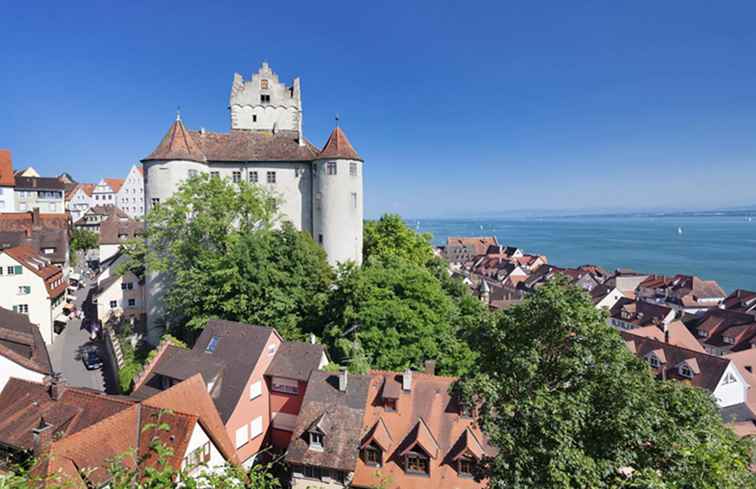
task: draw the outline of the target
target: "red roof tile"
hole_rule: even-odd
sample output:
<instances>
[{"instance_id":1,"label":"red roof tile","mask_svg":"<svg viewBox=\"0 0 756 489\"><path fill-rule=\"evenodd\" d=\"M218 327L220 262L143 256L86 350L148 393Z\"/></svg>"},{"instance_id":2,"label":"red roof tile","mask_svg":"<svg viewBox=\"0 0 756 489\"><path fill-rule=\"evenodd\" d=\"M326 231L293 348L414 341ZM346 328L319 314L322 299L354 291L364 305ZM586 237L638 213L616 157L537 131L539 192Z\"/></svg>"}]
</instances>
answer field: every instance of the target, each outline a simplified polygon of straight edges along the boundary
<instances>
[{"instance_id":1,"label":"red roof tile","mask_svg":"<svg viewBox=\"0 0 756 489\"><path fill-rule=\"evenodd\" d=\"M125 179L109 178L104 178L103 180L109 185L114 193L117 193L125 182Z\"/></svg>"},{"instance_id":2,"label":"red roof tile","mask_svg":"<svg viewBox=\"0 0 756 489\"><path fill-rule=\"evenodd\" d=\"M352 146L347 137L340 127L336 127L332 132L324 147L318 157L320 158L349 159L363 161L361 157L357 153Z\"/></svg>"},{"instance_id":3,"label":"red roof tile","mask_svg":"<svg viewBox=\"0 0 756 489\"><path fill-rule=\"evenodd\" d=\"M184 160L202 162L207 162L206 158L190 134L185 128L181 120L177 118L170 127L168 131L154 151L142 161L161 160Z\"/></svg>"}]
</instances>

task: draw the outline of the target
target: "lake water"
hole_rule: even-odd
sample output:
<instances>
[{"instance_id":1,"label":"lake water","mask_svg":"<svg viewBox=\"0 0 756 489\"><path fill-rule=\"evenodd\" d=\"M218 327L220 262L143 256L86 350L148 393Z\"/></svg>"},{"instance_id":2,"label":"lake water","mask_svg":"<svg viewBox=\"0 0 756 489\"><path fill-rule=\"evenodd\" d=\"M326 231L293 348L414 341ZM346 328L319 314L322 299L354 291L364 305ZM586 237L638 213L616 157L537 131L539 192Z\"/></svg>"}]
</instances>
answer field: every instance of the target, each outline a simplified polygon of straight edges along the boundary
<instances>
[{"instance_id":1,"label":"lake water","mask_svg":"<svg viewBox=\"0 0 756 489\"><path fill-rule=\"evenodd\" d=\"M507 219L461 219L457 220L435 219L410 220L409 224L433 235L433 244L443 244L448 236L468 236L495 235L500 244L516 246L528 253L546 255L550 263L558 266L571 267L589 263L599 265L609 270L623 267L642 272L671 275L681 273L716 280L728 293L737 288L756 290L756 216L751 223L745 216L674 217L586 217Z\"/></svg>"}]
</instances>

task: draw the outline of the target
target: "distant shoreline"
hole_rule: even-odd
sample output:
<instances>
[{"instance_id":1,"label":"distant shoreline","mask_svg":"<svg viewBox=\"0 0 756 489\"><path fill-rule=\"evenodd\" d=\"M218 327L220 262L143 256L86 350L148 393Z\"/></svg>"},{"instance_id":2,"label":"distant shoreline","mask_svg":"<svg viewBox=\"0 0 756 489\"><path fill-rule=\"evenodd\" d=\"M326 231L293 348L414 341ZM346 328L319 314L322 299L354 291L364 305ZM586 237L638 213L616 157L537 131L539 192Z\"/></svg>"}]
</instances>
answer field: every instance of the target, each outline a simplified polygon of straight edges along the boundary
<instances>
[{"instance_id":1,"label":"distant shoreline","mask_svg":"<svg viewBox=\"0 0 756 489\"><path fill-rule=\"evenodd\" d=\"M447 217L420 217L404 218L409 223L417 221L485 221L515 219L569 219L580 218L584 219L601 218L685 218L694 217L698 218L717 217L739 217L745 220L752 218L756 223L756 208L747 210L711 211L681 211L637 212L574 214L531 214L524 212L520 215L512 214L493 216L469 216Z\"/></svg>"}]
</instances>

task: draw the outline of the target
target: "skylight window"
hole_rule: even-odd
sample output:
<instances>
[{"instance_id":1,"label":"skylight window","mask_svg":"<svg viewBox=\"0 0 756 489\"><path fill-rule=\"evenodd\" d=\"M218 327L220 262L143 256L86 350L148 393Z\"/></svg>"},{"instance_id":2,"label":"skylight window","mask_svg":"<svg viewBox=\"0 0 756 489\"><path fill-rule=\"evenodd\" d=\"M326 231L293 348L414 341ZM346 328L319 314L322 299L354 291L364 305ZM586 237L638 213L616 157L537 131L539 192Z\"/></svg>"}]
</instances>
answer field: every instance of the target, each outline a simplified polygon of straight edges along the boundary
<instances>
[{"instance_id":1,"label":"skylight window","mask_svg":"<svg viewBox=\"0 0 756 489\"><path fill-rule=\"evenodd\" d=\"M206 348L206 352L211 353L213 353L216 349L219 339L217 336L212 336Z\"/></svg>"}]
</instances>

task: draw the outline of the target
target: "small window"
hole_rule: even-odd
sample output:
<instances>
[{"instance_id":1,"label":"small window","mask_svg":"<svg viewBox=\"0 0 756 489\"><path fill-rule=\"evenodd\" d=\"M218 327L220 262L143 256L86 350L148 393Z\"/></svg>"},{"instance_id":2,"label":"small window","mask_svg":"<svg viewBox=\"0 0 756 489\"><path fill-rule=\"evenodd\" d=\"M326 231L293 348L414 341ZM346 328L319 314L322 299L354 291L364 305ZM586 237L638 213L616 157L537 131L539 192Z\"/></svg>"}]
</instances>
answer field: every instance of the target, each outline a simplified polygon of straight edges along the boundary
<instances>
[{"instance_id":1,"label":"small window","mask_svg":"<svg viewBox=\"0 0 756 489\"><path fill-rule=\"evenodd\" d=\"M17 305L13 305L13 311L17 313L24 314L28 314L29 310L28 309L28 304L21 304Z\"/></svg>"},{"instance_id":2,"label":"small window","mask_svg":"<svg viewBox=\"0 0 756 489\"><path fill-rule=\"evenodd\" d=\"M358 170L357 163L355 162L350 162L349 167L350 176L358 176Z\"/></svg>"},{"instance_id":3,"label":"small window","mask_svg":"<svg viewBox=\"0 0 756 489\"><path fill-rule=\"evenodd\" d=\"M316 479L320 479L322 474L321 472L321 468L313 466L305 465L303 468L303 475L307 478Z\"/></svg>"},{"instance_id":4,"label":"small window","mask_svg":"<svg viewBox=\"0 0 756 489\"><path fill-rule=\"evenodd\" d=\"M309 432L309 445L311 449L323 449L324 436L322 433L314 432Z\"/></svg>"},{"instance_id":5,"label":"small window","mask_svg":"<svg viewBox=\"0 0 756 489\"><path fill-rule=\"evenodd\" d=\"M136 305L136 300L132 298L130 299L128 299L128 306L133 307Z\"/></svg>"},{"instance_id":6,"label":"small window","mask_svg":"<svg viewBox=\"0 0 756 489\"><path fill-rule=\"evenodd\" d=\"M467 457L462 457L458 462L458 472L461 477L472 478L474 473L475 467L475 460Z\"/></svg>"},{"instance_id":7,"label":"small window","mask_svg":"<svg viewBox=\"0 0 756 489\"><path fill-rule=\"evenodd\" d=\"M261 79L261 89L265 90L269 89L269 82L267 79L263 79L262 81Z\"/></svg>"},{"instance_id":8,"label":"small window","mask_svg":"<svg viewBox=\"0 0 756 489\"><path fill-rule=\"evenodd\" d=\"M364 463L370 466L377 467L382 467L382 453L380 448L373 443L365 447L362 452L362 456Z\"/></svg>"},{"instance_id":9,"label":"small window","mask_svg":"<svg viewBox=\"0 0 756 489\"><path fill-rule=\"evenodd\" d=\"M30 294L31 290L31 287L29 286L20 286L18 289L18 295L26 295Z\"/></svg>"},{"instance_id":10,"label":"small window","mask_svg":"<svg viewBox=\"0 0 756 489\"><path fill-rule=\"evenodd\" d=\"M422 474L426 475L429 474L429 461L427 456L423 453L412 451L405 456L405 468L407 473L414 474Z\"/></svg>"},{"instance_id":11,"label":"small window","mask_svg":"<svg viewBox=\"0 0 756 489\"><path fill-rule=\"evenodd\" d=\"M358 204L357 193L353 193L355 192L351 193L351 199L352 207L355 209L357 209Z\"/></svg>"},{"instance_id":12,"label":"small window","mask_svg":"<svg viewBox=\"0 0 756 489\"><path fill-rule=\"evenodd\" d=\"M327 162L327 174L330 175L336 175L337 173L337 163L335 162Z\"/></svg>"},{"instance_id":13,"label":"small window","mask_svg":"<svg viewBox=\"0 0 756 489\"><path fill-rule=\"evenodd\" d=\"M722 383L724 385L725 385L737 382L737 381L733 374L732 373L728 373L725 377Z\"/></svg>"},{"instance_id":14,"label":"small window","mask_svg":"<svg viewBox=\"0 0 756 489\"><path fill-rule=\"evenodd\" d=\"M253 171L249 172L249 182L252 183L257 183L258 181L258 172L256 171Z\"/></svg>"},{"instance_id":15,"label":"small window","mask_svg":"<svg viewBox=\"0 0 756 489\"><path fill-rule=\"evenodd\" d=\"M252 114L254 115L252 115L252 120L253 122L257 122L257 115Z\"/></svg>"},{"instance_id":16,"label":"small window","mask_svg":"<svg viewBox=\"0 0 756 489\"><path fill-rule=\"evenodd\" d=\"M220 176L219 172L217 171L211 171L210 174L211 177L215 178L219 178Z\"/></svg>"},{"instance_id":17,"label":"small window","mask_svg":"<svg viewBox=\"0 0 756 489\"><path fill-rule=\"evenodd\" d=\"M151 201L153 207L158 207L160 203L160 199L158 198L152 198Z\"/></svg>"},{"instance_id":18,"label":"small window","mask_svg":"<svg viewBox=\"0 0 756 489\"><path fill-rule=\"evenodd\" d=\"M272 184L276 183L276 172L274 171L268 171L266 175L267 181L267 183Z\"/></svg>"},{"instance_id":19,"label":"small window","mask_svg":"<svg viewBox=\"0 0 756 489\"><path fill-rule=\"evenodd\" d=\"M660 364L659 360L658 359L655 355L652 355L648 358L650 366L653 368L659 368Z\"/></svg>"},{"instance_id":20,"label":"small window","mask_svg":"<svg viewBox=\"0 0 756 489\"><path fill-rule=\"evenodd\" d=\"M248 437L248 425L245 425L237 429L235 433L235 445L237 449L241 447L247 443L249 438Z\"/></svg>"},{"instance_id":21,"label":"small window","mask_svg":"<svg viewBox=\"0 0 756 489\"><path fill-rule=\"evenodd\" d=\"M734 344L736 339L730 336L723 336L722 338L724 343L730 344Z\"/></svg>"},{"instance_id":22,"label":"small window","mask_svg":"<svg viewBox=\"0 0 756 489\"><path fill-rule=\"evenodd\" d=\"M109 305L111 309L115 309L117 306L117 301L115 300L111 300L109 303Z\"/></svg>"},{"instance_id":23,"label":"small window","mask_svg":"<svg viewBox=\"0 0 756 489\"><path fill-rule=\"evenodd\" d=\"M693 378L693 371L686 365L682 365L680 368L680 372L681 376L689 378Z\"/></svg>"},{"instance_id":24,"label":"small window","mask_svg":"<svg viewBox=\"0 0 756 489\"><path fill-rule=\"evenodd\" d=\"M213 336L208 343L208 344L205 351L209 353L213 353L216 349L219 341L219 339L217 336Z\"/></svg>"},{"instance_id":25,"label":"small window","mask_svg":"<svg viewBox=\"0 0 756 489\"><path fill-rule=\"evenodd\" d=\"M397 410L397 401L396 399L388 398L384 398L384 409L388 412L396 412Z\"/></svg>"},{"instance_id":26,"label":"small window","mask_svg":"<svg viewBox=\"0 0 756 489\"><path fill-rule=\"evenodd\" d=\"M188 170L188 174L189 178L192 178L197 176L198 175L198 171L193 169L189 169L191 170Z\"/></svg>"},{"instance_id":27,"label":"small window","mask_svg":"<svg viewBox=\"0 0 756 489\"><path fill-rule=\"evenodd\" d=\"M321 246L323 244L324 238L323 240L323 236L322 234L318 234L318 242Z\"/></svg>"},{"instance_id":28,"label":"small window","mask_svg":"<svg viewBox=\"0 0 756 489\"><path fill-rule=\"evenodd\" d=\"M260 99L261 103L269 103L270 101L270 95L268 94L261 94Z\"/></svg>"},{"instance_id":29,"label":"small window","mask_svg":"<svg viewBox=\"0 0 756 489\"><path fill-rule=\"evenodd\" d=\"M240 183L241 181L241 172L239 171L233 171L232 174L232 179L233 183Z\"/></svg>"},{"instance_id":30,"label":"small window","mask_svg":"<svg viewBox=\"0 0 756 489\"><path fill-rule=\"evenodd\" d=\"M263 433L263 427L262 416L257 416L250 424L250 439L253 439L259 436Z\"/></svg>"}]
</instances>

